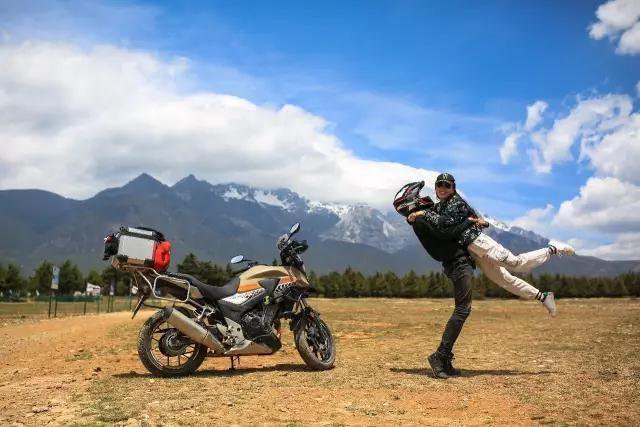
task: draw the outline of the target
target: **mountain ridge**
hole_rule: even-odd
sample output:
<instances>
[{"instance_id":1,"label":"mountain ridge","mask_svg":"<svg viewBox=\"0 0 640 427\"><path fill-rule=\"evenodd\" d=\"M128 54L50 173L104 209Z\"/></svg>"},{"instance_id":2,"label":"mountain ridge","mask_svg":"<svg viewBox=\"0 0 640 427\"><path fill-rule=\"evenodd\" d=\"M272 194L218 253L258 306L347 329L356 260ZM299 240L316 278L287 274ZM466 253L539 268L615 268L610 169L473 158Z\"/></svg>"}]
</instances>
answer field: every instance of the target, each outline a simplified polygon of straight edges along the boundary
<instances>
[{"instance_id":1,"label":"mountain ridge","mask_svg":"<svg viewBox=\"0 0 640 427\"><path fill-rule=\"evenodd\" d=\"M224 264L231 256L241 253L268 263L276 257L275 239L297 221L302 223L302 232L312 245L306 257L310 269L320 272L343 269L349 266L367 273L390 270L401 273L411 270L425 272L441 268L436 262L428 258L403 218L392 213L385 213L363 204L353 205L312 201L286 188L272 189L257 188L235 183L211 184L190 174L169 187L145 172L122 186L105 189L84 200L67 199L54 193L38 190L0 190L0 231L10 238L0 244L0 262L16 262L25 270L31 270L44 259L57 262L70 257L84 269L101 267L102 237L122 225L147 225L161 230L174 244L173 266L188 252L193 252L201 258ZM591 257L571 257L553 261L536 271L594 276L615 274L640 268L639 261L606 261ZM521 252L547 245L547 238L489 217L493 225L487 232L514 252Z\"/></svg>"}]
</instances>

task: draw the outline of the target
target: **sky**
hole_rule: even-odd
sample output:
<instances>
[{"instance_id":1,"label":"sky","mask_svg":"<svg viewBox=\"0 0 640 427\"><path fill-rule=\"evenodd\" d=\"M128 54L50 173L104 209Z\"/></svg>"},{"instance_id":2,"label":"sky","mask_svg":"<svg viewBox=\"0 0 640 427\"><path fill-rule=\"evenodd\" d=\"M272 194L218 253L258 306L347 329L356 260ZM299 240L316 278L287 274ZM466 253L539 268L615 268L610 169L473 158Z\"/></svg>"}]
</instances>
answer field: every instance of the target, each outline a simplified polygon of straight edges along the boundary
<instances>
[{"instance_id":1,"label":"sky","mask_svg":"<svg viewBox=\"0 0 640 427\"><path fill-rule=\"evenodd\" d=\"M88 198L105 187L121 185L144 171L170 185L190 173L212 182L235 182L267 188L287 187L312 200L369 204L388 211L394 193L405 182L423 179L431 186L438 172L452 172L467 199L484 214L575 244L579 252L609 259L639 259L640 237L640 137L640 0L537 2L378 1L324 2L229 2L0 1L0 188L41 188L74 198Z\"/></svg>"}]
</instances>

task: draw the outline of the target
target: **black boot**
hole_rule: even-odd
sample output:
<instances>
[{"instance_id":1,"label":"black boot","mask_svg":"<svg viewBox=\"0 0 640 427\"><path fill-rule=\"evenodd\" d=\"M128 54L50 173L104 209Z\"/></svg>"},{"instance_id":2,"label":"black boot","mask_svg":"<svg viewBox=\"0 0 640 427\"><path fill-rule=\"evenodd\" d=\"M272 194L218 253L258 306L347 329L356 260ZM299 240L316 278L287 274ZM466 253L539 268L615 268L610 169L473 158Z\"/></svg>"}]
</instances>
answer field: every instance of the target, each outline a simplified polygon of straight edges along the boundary
<instances>
[{"instance_id":1,"label":"black boot","mask_svg":"<svg viewBox=\"0 0 640 427\"><path fill-rule=\"evenodd\" d=\"M432 369L433 373L435 377L441 379L445 379L450 378L446 371L446 358L440 353L437 351L433 353L428 357L428 362Z\"/></svg>"},{"instance_id":2,"label":"black boot","mask_svg":"<svg viewBox=\"0 0 640 427\"><path fill-rule=\"evenodd\" d=\"M445 372L450 376L460 376L461 374L461 370L456 368L452 365L452 361L454 357L453 353L448 354L450 355L444 357Z\"/></svg>"}]
</instances>

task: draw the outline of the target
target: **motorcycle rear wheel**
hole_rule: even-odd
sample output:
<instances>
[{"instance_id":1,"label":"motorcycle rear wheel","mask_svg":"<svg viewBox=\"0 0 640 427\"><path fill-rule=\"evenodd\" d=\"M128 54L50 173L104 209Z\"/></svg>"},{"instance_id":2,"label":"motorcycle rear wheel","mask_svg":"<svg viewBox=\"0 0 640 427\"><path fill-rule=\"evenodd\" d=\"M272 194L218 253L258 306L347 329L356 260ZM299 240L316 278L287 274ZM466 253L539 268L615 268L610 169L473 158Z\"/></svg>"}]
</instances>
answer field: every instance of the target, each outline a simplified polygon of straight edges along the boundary
<instances>
[{"instance_id":1,"label":"motorcycle rear wheel","mask_svg":"<svg viewBox=\"0 0 640 427\"><path fill-rule=\"evenodd\" d=\"M335 342L329 327L323 320L316 316L305 318L300 326L294 333L294 339L296 347L302 359L309 368L316 370L328 370L334 367L336 356Z\"/></svg>"},{"instance_id":2,"label":"motorcycle rear wheel","mask_svg":"<svg viewBox=\"0 0 640 427\"><path fill-rule=\"evenodd\" d=\"M166 323L162 309L145 321L138 335L138 355L145 368L152 374L165 377L175 377L188 375L197 370L204 360L208 350L204 345L193 343L185 343L184 348L172 348L171 344L180 339L180 335L175 328Z\"/></svg>"}]
</instances>

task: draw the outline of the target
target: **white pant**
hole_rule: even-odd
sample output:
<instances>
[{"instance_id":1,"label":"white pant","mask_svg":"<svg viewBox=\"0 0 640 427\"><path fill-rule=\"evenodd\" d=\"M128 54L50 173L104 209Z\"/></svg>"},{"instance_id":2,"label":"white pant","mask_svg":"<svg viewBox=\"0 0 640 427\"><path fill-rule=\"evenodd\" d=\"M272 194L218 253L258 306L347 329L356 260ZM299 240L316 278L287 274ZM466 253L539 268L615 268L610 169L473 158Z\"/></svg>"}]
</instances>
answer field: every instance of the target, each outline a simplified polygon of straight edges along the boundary
<instances>
[{"instance_id":1,"label":"white pant","mask_svg":"<svg viewBox=\"0 0 640 427\"><path fill-rule=\"evenodd\" d=\"M531 252L515 255L501 245L486 234L482 233L468 247L468 251L478 266L487 277L494 283L508 291L525 299L534 299L537 295L539 290L520 278L512 275L509 270L516 272L527 272L549 260L551 255L548 248L539 249Z\"/></svg>"}]
</instances>

